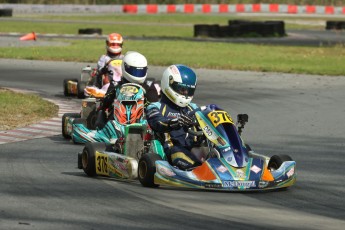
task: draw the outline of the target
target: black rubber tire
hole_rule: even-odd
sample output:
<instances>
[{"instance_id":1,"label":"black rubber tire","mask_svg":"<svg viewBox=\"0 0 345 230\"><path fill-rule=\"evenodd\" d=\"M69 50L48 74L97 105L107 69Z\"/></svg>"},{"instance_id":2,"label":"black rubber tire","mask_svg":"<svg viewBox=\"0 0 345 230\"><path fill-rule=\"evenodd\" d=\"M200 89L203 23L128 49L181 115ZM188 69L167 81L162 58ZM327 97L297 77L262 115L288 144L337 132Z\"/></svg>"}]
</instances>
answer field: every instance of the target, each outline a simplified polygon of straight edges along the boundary
<instances>
[{"instance_id":1,"label":"black rubber tire","mask_svg":"<svg viewBox=\"0 0 345 230\"><path fill-rule=\"evenodd\" d=\"M82 164L82 153L80 153L82 152L78 153L78 158L77 165L78 169L83 169Z\"/></svg>"},{"instance_id":2,"label":"black rubber tire","mask_svg":"<svg viewBox=\"0 0 345 230\"><path fill-rule=\"evenodd\" d=\"M102 151L106 149L106 144L104 143L86 143L81 154L81 162L83 171L89 176L92 177L96 176L95 156L96 151Z\"/></svg>"},{"instance_id":3,"label":"black rubber tire","mask_svg":"<svg viewBox=\"0 0 345 230\"><path fill-rule=\"evenodd\" d=\"M66 131L66 124L65 126L66 119L70 117L71 118L80 118L80 114L78 113L65 113L62 117L62 134L65 139L69 139L72 137L68 135Z\"/></svg>"},{"instance_id":4,"label":"black rubber tire","mask_svg":"<svg viewBox=\"0 0 345 230\"><path fill-rule=\"evenodd\" d=\"M0 9L0 17L12 17L13 13L13 9L9 8L5 8L7 9Z\"/></svg>"},{"instance_id":5,"label":"black rubber tire","mask_svg":"<svg viewBox=\"0 0 345 230\"><path fill-rule=\"evenodd\" d=\"M276 170L284 163L282 162L288 161L292 161L292 158L290 156L286 155L273 155L270 159L268 165L268 169L272 170Z\"/></svg>"},{"instance_id":6,"label":"black rubber tire","mask_svg":"<svg viewBox=\"0 0 345 230\"><path fill-rule=\"evenodd\" d=\"M86 88L87 83L85 82L78 82L77 87L77 97L80 99L84 99L85 97L84 93L84 89Z\"/></svg>"},{"instance_id":7,"label":"black rubber tire","mask_svg":"<svg viewBox=\"0 0 345 230\"><path fill-rule=\"evenodd\" d=\"M155 184L154 181L154 175L156 171L155 162L155 161L160 160L162 160L162 158L158 155L154 153L149 153L142 155L142 156L139 161L138 166L138 177L141 184L145 187L159 187L159 185Z\"/></svg>"},{"instance_id":8,"label":"black rubber tire","mask_svg":"<svg viewBox=\"0 0 345 230\"><path fill-rule=\"evenodd\" d=\"M96 130L96 125L97 115L96 110L92 110L94 111L91 111L86 119L87 125L88 128L92 130Z\"/></svg>"},{"instance_id":9,"label":"black rubber tire","mask_svg":"<svg viewBox=\"0 0 345 230\"><path fill-rule=\"evenodd\" d=\"M91 34L95 34L102 35L102 29L100 28L87 28L85 29L80 29L78 30L78 34L86 34L90 35Z\"/></svg>"},{"instance_id":10,"label":"black rubber tire","mask_svg":"<svg viewBox=\"0 0 345 230\"><path fill-rule=\"evenodd\" d=\"M78 79L64 79L63 84L64 96L69 96L73 95L69 93L68 90L68 81L71 81L78 82Z\"/></svg>"}]
</instances>

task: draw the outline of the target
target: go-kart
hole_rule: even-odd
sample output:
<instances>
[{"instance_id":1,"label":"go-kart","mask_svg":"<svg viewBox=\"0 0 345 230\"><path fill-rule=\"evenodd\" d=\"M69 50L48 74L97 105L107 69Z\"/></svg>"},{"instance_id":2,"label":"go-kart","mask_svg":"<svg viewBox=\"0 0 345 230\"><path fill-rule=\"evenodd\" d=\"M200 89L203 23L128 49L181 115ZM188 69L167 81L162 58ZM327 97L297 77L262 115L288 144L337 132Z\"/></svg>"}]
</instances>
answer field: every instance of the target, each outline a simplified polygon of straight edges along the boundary
<instances>
[{"instance_id":1,"label":"go-kart","mask_svg":"<svg viewBox=\"0 0 345 230\"><path fill-rule=\"evenodd\" d=\"M104 127L97 129L92 129L88 128L87 121L81 118L71 118L67 119L66 130L74 143L101 142L109 144L114 142L114 140L123 137L129 127L139 127L143 129L147 126L147 122L144 117L144 89L140 85L133 83L127 83L120 86L117 96L113 103L113 107L112 111L108 111L107 120Z\"/></svg>"},{"instance_id":2,"label":"go-kart","mask_svg":"<svg viewBox=\"0 0 345 230\"><path fill-rule=\"evenodd\" d=\"M97 68L91 68L89 65L83 68L82 68L81 72L80 79L64 79L63 83L64 95L67 96L76 96L81 99L89 96L91 90L93 94L99 93L98 97L102 97L102 93L104 97L104 95L107 90L109 83L108 82L104 83L100 89L95 86L95 82L97 73ZM107 76L103 75L102 78L107 79L109 78L115 81L121 81L122 72L121 65L123 60L117 59L111 59L106 63L105 67L107 70L106 74L110 74L112 76Z\"/></svg>"},{"instance_id":3,"label":"go-kart","mask_svg":"<svg viewBox=\"0 0 345 230\"><path fill-rule=\"evenodd\" d=\"M80 123L84 124L87 128L91 130L95 130L96 128L97 109L99 106L101 102L102 98L95 97L98 95L96 95L90 94L89 98L82 99L81 108L81 112L79 113L67 113L63 114L62 119L62 136L66 139L70 139L73 130L72 129L73 123L79 122Z\"/></svg>"},{"instance_id":4,"label":"go-kart","mask_svg":"<svg viewBox=\"0 0 345 230\"><path fill-rule=\"evenodd\" d=\"M245 124L248 120L248 115L242 114L238 116L238 128L234 123L230 115L225 111L215 105L207 105L205 110L196 111L193 115L195 122L192 128L187 129L189 134L200 138L200 145L192 149L192 153L203 163L201 165L186 171L181 170L171 165L162 147L162 142L156 139L152 141L149 151L141 156L138 167L138 177L141 184L145 187L157 187L161 185L202 189L210 189L231 191L244 190L264 190L284 188L291 186L296 182L296 163L288 155L275 155L271 157L266 156L256 153L247 146L243 141L240 135Z\"/></svg>"},{"instance_id":5,"label":"go-kart","mask_svg":"<svg viewBox=\"0 0 345 230\"><path fill-rule=\"evenodd\" d=\"M82 153L78 153L78 168L83 169L88 176L92 176L99 175L125 179L135 179L137 175L138 160L143 153L147 151L150 138L151 132L143 113L144 107L144 96L143 88L139 85L132 83L128 83L122 85L118 96L114 103L114 119L107 122L104 128L100 130L90 130L86 128L84 123L74 122L72 138L75 142L82 143L86 143Z\"/></svg>"}]
</instances>

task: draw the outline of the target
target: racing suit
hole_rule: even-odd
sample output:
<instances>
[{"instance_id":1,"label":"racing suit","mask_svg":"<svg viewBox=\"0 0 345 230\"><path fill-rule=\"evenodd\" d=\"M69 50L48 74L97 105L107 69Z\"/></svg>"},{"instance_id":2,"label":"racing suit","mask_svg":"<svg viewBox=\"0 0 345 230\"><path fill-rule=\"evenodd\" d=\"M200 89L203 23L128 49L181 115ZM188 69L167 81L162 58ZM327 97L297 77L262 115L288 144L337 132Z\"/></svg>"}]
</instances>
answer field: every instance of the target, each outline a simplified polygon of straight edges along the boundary
<instances>
[{"instance_id":1,"label":"racing suit","mask_svg":"<svg viewBox=\"0 0 345 230\"><path fill-rule=\"evenodd\" d=\"M113 59L123 59L124 55L120 54L116 55L113 55L108 52L107 54L102 55L99 59L97 64L97 68L96 77L94 85L98 88L102 88L103 85L102 80L102 75L107 73L107 69L105 68L109 61ZM109 80L110 82L110 79Z\"/></svg>"},{"instance_id":2,"label":"racing suit","mask_svg":"<svg viewBox=\"0 0 345 230\"><path fill-rule=\"evenodd\" d=\"M201 165L201 162L190 152L195 142L195 138L190 135L188 135L187 131L188 127L184 127L176 125L175 121L179 119L182 114L186 114L193 110L198 110L199 108L196 104L192 103L185 107L180 107L175 104L168 99L163 93L160 101L155 103L151 103L145 110L148 123L152 129L158 137L163 145L164 151L168 158L170 164L174 165L183 170L186 170L192 167Z\"/></svg>"},{"instance_id":3,"label":"racing suit","mask_svg":"<svg viewBox=\"0 0 345 230\"><path fill-rule=\"evenodd\" d=\"M103 100L101 104L97 115L96 126L98 129L103 128L105 124L107 119L105 113L105 112L108 108L109 114L108 120L113 120L114 118L112 105L114 101L117 96L118 92L119 89L122 84L129 83L124 77L122 77L120 82L117 82L111 81ZM146 80L141 86L145 89L146 93L145 94L145 106L152 102L157 102L159 99L159 93L156 88L153 81L150 81Z\"/></svg>"}]
</instances>

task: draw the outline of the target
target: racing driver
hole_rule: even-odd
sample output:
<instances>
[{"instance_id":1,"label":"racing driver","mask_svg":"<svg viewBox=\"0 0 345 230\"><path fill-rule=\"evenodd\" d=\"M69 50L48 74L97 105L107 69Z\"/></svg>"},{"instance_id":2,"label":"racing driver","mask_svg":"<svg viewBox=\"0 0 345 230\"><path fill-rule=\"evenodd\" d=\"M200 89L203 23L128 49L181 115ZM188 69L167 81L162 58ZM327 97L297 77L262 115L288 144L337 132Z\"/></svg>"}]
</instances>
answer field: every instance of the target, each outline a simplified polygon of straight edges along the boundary
<instances>
[{"instance_id":1,"label":"racing driver","mask_svg":"<svg viewBox=\"0 0 345 230\"><path fill-rule=\"evenodd\" d=\"M194 71L190 68L184 65L176 64L178 65L171 65L164 71L161 82L162 96L159 102L151 103L145 110L148 123L152 129L160 138L164 147L164 151L167 155L170 164L177 167L182 170L186 170L201 165L201 163L191 152L194 141L193 137L187 133L188 126L192 123L192 119L187 115L193 110L199 109L197 105L191 102L193 98L197 83L197 77Z\"/></svg>"}]
</instances>

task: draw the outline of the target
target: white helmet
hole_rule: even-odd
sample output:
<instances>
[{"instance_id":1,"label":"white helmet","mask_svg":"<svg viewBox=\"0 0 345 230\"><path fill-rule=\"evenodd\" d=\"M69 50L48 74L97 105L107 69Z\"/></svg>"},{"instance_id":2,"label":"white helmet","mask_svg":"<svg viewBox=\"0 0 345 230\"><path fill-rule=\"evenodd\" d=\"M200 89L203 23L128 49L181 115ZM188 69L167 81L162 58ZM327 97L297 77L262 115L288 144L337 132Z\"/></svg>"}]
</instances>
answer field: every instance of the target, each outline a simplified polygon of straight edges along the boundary
<instances>
[{"instance_id":1,"label":"white helmet","mask_svg":"<svg viewBox=\"0 0 345 230\"><path fill-rule=\"evenodd\" d=\"M121 54L123 42L123 38L120 34L116 33L112 33L110 34L109 34L106 40L106 46L107 52L108 52L114 55L118 55Z\"/></svg>"},{"instance_id":2,"label":"white helmet","mask_svg":"<svg viewBox=\"0 0 345 230\"><path fill-rule=\"evenodd\" d=\"M197 77L194 71L190 68L184 65L170 65L164 72L162 77L161 84L162 91L172 102L181 107L185 107L192 101L193 97L196 87L197 81Z\"/></svg>"},{"instance_id":3,"label":"white helmet","mask_svg":"<svg viewBox=\"0 0 345 230\"><path fill-rule=\"evenodd\" d=\"M143 84L147 76L147 59L141 54L137 52L133 51L128 51L125 55L122 61L122 74L124 78L128 81L132 83Z\"/></svg>"}]
</instances>

